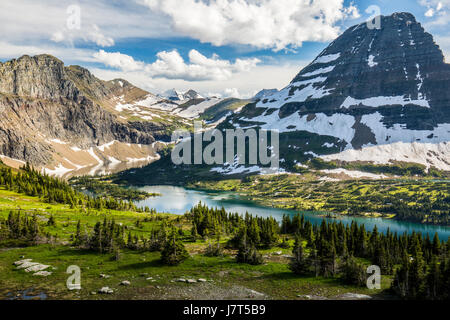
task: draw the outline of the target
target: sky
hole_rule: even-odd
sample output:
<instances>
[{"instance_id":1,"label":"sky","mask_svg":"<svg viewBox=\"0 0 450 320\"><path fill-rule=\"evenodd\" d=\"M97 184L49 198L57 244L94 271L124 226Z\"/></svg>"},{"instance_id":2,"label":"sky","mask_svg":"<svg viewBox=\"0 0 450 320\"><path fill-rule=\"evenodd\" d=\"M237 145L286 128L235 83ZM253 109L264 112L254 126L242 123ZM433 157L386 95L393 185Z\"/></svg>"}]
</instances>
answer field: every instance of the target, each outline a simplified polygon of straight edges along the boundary
<instances>
[{"instance_id":1,"label":"sky","mask_svg":"<svg viewBox=\"0 0 450 320\"><path fill-rule=\"evenodd\" d=\"M450 62L450 0L223 0L1 0L0 5L0 61L5 61L25 55L51 54L64 61L66 65L81 65L103 80L122 78L152 93L161 93L174 88L181 91L193 89L204 95L220 95L226 97L249 98L262 89L283 88L332 41L351 26L365 21L378 14L389 15L395 12L408 11L415 15L428 32L432 33Z\"/></svg>"}]
</instances>

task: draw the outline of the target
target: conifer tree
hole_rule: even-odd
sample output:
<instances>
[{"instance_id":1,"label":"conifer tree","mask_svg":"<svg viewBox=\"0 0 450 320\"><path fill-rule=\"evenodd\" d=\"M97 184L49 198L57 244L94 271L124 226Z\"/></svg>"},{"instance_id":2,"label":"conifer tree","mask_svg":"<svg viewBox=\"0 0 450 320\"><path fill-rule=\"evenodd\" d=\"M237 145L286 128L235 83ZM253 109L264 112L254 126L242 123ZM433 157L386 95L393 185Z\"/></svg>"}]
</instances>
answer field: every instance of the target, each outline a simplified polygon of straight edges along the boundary
<instances>
[{"instance_id":1,"label":"conifer tree","mask_svg":"<svg viewBox=\"0 0 450 320\"><path fill-rule=\"evenodd\" d=\"M167 240L161 253L161 259L163 262L165 264L173 266L181 263L189 257L189 255L182 242L178 238L177 232L175 228L173 228Z\"/></svg>"}]
</instances>

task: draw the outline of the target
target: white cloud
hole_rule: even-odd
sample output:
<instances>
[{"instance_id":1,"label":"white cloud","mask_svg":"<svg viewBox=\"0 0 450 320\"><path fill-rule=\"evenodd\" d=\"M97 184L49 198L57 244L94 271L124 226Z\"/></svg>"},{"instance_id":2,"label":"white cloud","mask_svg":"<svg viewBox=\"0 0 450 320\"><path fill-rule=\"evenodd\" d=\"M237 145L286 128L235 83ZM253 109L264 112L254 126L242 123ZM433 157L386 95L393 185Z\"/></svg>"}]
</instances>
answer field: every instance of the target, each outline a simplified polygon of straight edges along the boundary
<instances>
[{"instance_id":1,"label":"white cloud","mask_svg":"<svg viewBox=\"0 0 450 320\"><path fill-rule=\"evenodd\" d=\"M138 2L148 6L153 12L161 12L170 17L174 30L190 37L218 46L230 44L240 44L249 45L260 48L271 48L278 50L293 47L301 46L304 41L327 41L332 40L338 36L340 29L336 24L349 17L353 18L360 17L357 8L353 5L346 7L343 0L201 0L137 0Z\"/></svg>"},{"instance_id":2,"label":"white cloud","mask_svg":"<svg viewBox=\"0 0 450 320\"><path fill-rule=\"evenodd\" d=\"M435 12L434 11L434 10L435 9L431 8L429 9L425 12L425 16L428 17L433 17Z\"/></svg>"},{"instance_id":3,"label":"white cloud","mask_svg":"<svg viewBox=\"0 0 450 320\"><path fill-rule=\"evenodd\" d=\"M58 31L52 34L50 40L57 43L63 42L67 42L73 44L78 38L86 42L91 42L96 44L101 47L107 47L114 46L115 42L113 38L108 36L104 35L98 26L94 24L90 27L86 28L85 32L81 32L78 30L70 30L66 29Z\"/></svg>"},{"instance_id":4,"label":"white cloud","mask_svg":"<svg viewBox=\"0 0 450 320\"><path fill-rule=\"evenodd\" d=\"M141 70L153 78L178 79L189 81L199 81L212 80L223 81L231 78L234 73L243 72L248 72L262 61L256 58L248 59L237 59L234 64L227 60L221 60L217 55L213 55L210 59L196 50L189 51L189 63L186 63L181 55L176 50L170 51L164 51L157 53L157 60L151 64L146 64L142 62L133 60L133 57L118 52L112 53L101 50L93 55L98 61L103 63L108 66L126 71L136 71Z\"/></svg>"},{"instance_id":5,"label":"white cloud","mask_svg":"<svg viewBox=\"0 0 450 320\"><path fill-rule=\"evenodd\" d=\"M91 31L89 33L88 31L87 39L91 40L93 42L102 47L105 47L114 46L115 43L113 38L111 37L106 36L103 34L98 26L94 24Z\"/></svg>"},{"instance_id":6,"label":"white cloud","mask_svg":"<svg viewBox=\"0 0 450 320\"><path fill-rule=\"evenodd\" d=\"M117 52L112 53L110 52L105 52L104 50L100 50L93 55L96 60L106 65L107 66L115 68L120 69L126 72L133 71L142 70L145 66L144 62L135 61L134 58L128 55Z\"/></svg>"},{"instance_id":7,"label":"white cloud","mask_svg":"<svg viewBox=\"0 0 450 320\"><path fill-rule=\"evenodd\" d=\"M419 4L427 8L427 10L424 15L429 18L434 18L434 20L428 23L429 26L433 26L446 25L450 21L449 18L450 0L419 0Z\"/></svg>"},{"instance_id":8,"label":"white cloud","mask_svg":"<svg viewBox=\"0 0 450 320\"><path fill-rule=\"evenodd\" d=\"M32 56L42 54L49 54L54 56L58 58L67 63L67 62L72 60L75 56L77 62L93 62L97 61L93 57L94 51L86 49L79 49L71 47L60 47L52 45L29 45L13 44L0 40L0 59L8 59L12 57L17 58L24 55L28 55Z\"/></svg>"},{"instance_id":9,"label":"white cloud","mask_svg":"<svg viewBox=\"0 0 450 320\"><path fill-rule=\"evenodd\" d=\"M225 97L240 98L242 97L237 88L226 88L224 91L224 95Z\"/></svg>"},{"instance_id":10,"label":"white cloud","mask_svg":"<svg viewBox=\"0 0 450 320\"><path fill-rule=\"evenodd\" d=\"M193 82L181 79L154 78L143 70L130 72L118 70L111 70L96 68L89 69L98 77L104 80L110 80L118 78L122 78L127 80L137 86L154 93L162 93L173 88L183 91L194 89L205 96L218 96L227 97L234 92L229 89L225 92L226 88L239 88L238 93L241 98L248 98L253 96L262 89L268 89L275 88L280 89L288 84L303 67L307 65L310 61L292 61L292 62L273 65L259 65L247 72L235 72L228 80L219 80L199 81Z\"/></svg>"},{"instance_id":11,"label":"white cloud","mask_svg":"<svg viewBox=\"0 0 450 320\"><path fill-rule=\"evenodd\" d=\"M30 0L16 0L12 1L0 1L0 28L3 42L17 46L35 46L48 47L50 43L61 46L73 47L78 43L93 43L102 47L112 46L118 40L131 37L136 38L142 37L157 38L172 36L178 36L170 28L166 22L167 18L155 13L150 13L132 1L120 0L113 1L107 0L98 0L94 1L88 0L44 0L40 1ZM68 21L72 14L67 9L75 4L80 7L80 29L68 29ZM17 56L11 56L7 58L14 58ZM72 61L77 59L74 55Z\"/></svg>"}]
</instances>

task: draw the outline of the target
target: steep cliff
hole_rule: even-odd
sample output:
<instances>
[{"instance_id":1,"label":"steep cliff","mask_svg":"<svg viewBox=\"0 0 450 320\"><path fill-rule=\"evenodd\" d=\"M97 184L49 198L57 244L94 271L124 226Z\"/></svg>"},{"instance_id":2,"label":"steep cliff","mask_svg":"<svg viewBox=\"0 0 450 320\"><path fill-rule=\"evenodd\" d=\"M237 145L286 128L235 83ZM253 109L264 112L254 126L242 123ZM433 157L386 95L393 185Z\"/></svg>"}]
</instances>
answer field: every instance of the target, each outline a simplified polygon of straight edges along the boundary
<instances>
[{"instance_id":1,"label":"steep cliff","mask_svg":"<svg viewBox=\"0 0 450 320\"><path fill-rule=\"evenodd\" d=\"M155 141L153 135L147 129L145 132L123 120L107 110L108 102L119 94L129 93L139 96L147 93L123 81L126 87L118 85L118 81L105 82L95 77L86 69L76 66L65 67L62 61L48 55L41 55L33 57L26 56L0 64L0 154L16 160L27 161L36 166L58 165L57 158L66 156L57 151L58 145L67 144L77 150L88 150L114 141L127 144L152 145ZM101 151L97 149L91 157L98 163L94 156L102 158ZM144 151L141 156L149 153ZM76 157L68 160L75 161Z\"/></svg>"}]
</instances>

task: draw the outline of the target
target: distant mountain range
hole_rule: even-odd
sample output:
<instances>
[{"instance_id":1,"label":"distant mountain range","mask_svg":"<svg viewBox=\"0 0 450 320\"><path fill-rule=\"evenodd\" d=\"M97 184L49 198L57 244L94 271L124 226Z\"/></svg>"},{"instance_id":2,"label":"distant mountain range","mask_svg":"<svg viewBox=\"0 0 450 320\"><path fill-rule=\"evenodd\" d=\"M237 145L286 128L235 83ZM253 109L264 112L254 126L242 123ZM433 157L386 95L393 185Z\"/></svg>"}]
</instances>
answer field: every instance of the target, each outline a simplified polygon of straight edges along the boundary
<instances>
[{"instance_id":1,"label":"distant mountain range","mask_svg":"<svg viewBox=\"0 0 450 320\"><path fill-rule=\"evenodd\" d=\"M185 102L194 99L204 99L204 97L202 96L194 90L189 90L185 92L178 91L175 89L171 89L173 90L166 91L162 96L172 101L180 101Z\"/></svg>"},{"instance_id":2,"label":"distant mountain range","mask_svg":"<svg viewBox=\"0 0 450 320\"><path fill-rule=\"evenodd\" d=\"M158 151L169 141L173 130L192 127L192 119L201 117L204 112L209 111L205 120L218 121L217 116L222 117L249 102L232 99L204 98L193 90L181 93L173 89L167 97L161 97L138 88L123 79L103 81L92 75L88 70L78 66L64 66L63 62L50 55L41 55L33 57L26 56L0 64L0 160L16 168L27 161L51 174L61 176L104 173L141 165L159 159Z\"/></svg>"},{"instance_id":3,"label":"distant mountain range","mask_svg":"<svg viewBox=\"0 0 450 320\"><path fill-rule=\"evenodd\" d=\"M0 158L6 163L16 167L28 161L52 174L61 176L102 173L141 165L159 159L158 151L166 145L175 129L192 127L192 119L202 119L210 126L221 128L252 128L275 129L280 131L282 165L288 172L319 156L325 160L358 161L377 163L412 162L450 172L450 65L445 63L442 51L429 35L410 13L396 13L381 18L381 29L369 29L364 23L351 27L325 49L282 90L265 89L249 100L204 97L193 90L182 92L174 89L162 95L156 95L136 87L122 79L101 81L84 68L76 66L64 66L63 62L50 55L26 56L0 64ZM227 174L226 170L212 169Z\"/></svg>"}]
</instances>

